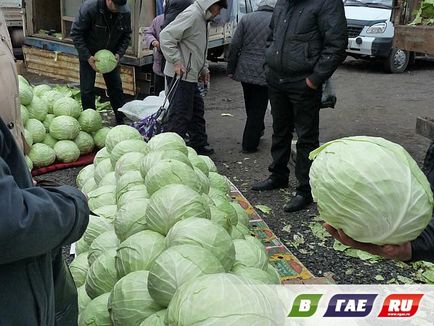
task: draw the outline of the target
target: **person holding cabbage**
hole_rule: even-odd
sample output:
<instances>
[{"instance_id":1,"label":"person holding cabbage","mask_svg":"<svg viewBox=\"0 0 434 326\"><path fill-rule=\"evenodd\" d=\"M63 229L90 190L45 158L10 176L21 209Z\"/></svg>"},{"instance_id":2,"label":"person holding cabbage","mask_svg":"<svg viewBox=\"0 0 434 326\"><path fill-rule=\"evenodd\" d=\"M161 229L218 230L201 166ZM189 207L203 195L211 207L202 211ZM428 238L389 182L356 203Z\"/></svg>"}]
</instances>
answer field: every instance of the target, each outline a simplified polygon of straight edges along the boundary
<instances>
[{"instance_id":1,"label":"person holding cabbage","mask_svg":"<svg viewBox=\"0 0 434 326\"><path fill-rule=\"evenodd\" d=\"M33 185L32 178L23 155L4 121L0 117L0 285L0 325L26 326L31 325L55 326L53 325L72 326L77 324L78 311L77 292L74 282L62 255L62 246L70 244L80 239L88 224L89 212L86 197L74 187L65 186L44 188Z\"/></svg>"},{"instance_id":2,"label":"person holding cabbage","mask_svg":"<svg viewBox=\"0 0 434 326\"><path fill-rule=\"evenodd\" d=\"M128 48L131 37L131 14L126 0L87 0L81 5L78 15L72 24L71 35L79 56L80 70L80 90L83 109L95 109L95 97L94 86L97 71L102 73L110 100L111 105L115 113L116 121L119 124L123 124L124 115L117 110L125 104L124 96L118 63ZM98 51L102 56L98 58Z\"/></svg>"}]
</instances>

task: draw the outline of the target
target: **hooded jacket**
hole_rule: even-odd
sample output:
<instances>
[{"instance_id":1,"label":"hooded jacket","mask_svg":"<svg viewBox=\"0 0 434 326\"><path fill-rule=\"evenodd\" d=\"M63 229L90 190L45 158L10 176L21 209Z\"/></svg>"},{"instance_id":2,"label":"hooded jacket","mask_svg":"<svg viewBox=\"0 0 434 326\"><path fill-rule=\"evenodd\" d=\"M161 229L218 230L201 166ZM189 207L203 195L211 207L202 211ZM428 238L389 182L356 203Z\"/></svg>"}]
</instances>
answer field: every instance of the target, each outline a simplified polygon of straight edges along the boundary
<instances>
[{"instance_id":1,"label":"hooded jacket","mask_svg":"<svg viewBox=\"0 0 434 326\"><path fill-rule=\"evenodd\" d=\"M86 199L82 193L73 187L66 186L47 188L33 186L32 178L23 155L17 146L4 122L0 118L0 264L0 326L52 326L56 325L69 326L76 325L78 312L77 293L70 273L62 257L61 246L77 241L81 237L87 226L89 213Z\"/></svg>"},{"instance_id":2,"label":"hooded jacket","mask_svg":"<svg viewBox=\"0 0 434 326\"><path fill-rule=\"evenodd\" d=\"M71 36L79 55L80 60L86 61L99 50L106 49L122 57L128 48L131 37L131 14L129 11L125 13L118 12L113 20L109 18L112 13L108 10L105 0L87 0L80 7L78 15L75 19L71 29Z\"/></svg>"},{"instance_id":3,"label":"hooded jacket","mask_svg":"<svg viewBox=\"0 0 434 326\"><path fill-rule=\"evenodd\" d=\"M198 0L191 5L176 17L176 19L163 29L160 34L160 46L166 61L164 73L169 77L173 77L175 73L174 64L178 62L182 63L187 69L190 64L190 71L184 74L182 79L187 81L196 83L200 75L207 72L206 60L208 43L208 22L206 16L207 9L213 4L218 2L218 0Z\"/></svg>"},{"instance_id":4,"label":"hooded jacket","mask_svg":"<svg viewBox=\"0 0 434 326\"><path fill-rule=\"evenodd\" d=\"M17 75L12 46L9 34L4 17L0 8L0 84L2 88L0 92L0 117L2 118L12 134L19 148L23 151L23 127L21 119L21 115L19 93Z\"/></svg>"}]
</instances>

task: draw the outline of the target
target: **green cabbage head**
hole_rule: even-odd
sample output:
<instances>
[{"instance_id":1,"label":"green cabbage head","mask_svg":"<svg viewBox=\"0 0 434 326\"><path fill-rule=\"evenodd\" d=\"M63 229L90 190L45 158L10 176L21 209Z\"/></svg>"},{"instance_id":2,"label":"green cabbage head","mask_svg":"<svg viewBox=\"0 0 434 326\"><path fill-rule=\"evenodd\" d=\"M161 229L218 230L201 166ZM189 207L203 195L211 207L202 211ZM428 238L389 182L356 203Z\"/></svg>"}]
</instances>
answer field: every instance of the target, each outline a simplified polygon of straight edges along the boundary
<instances>
[{"instance_id":1,"label":"green cabbage head","mask_svg":"<svg viewBox=\"0 0 434 326\"><path fill-rule=\"evenodd\" d=\"M103 74L108 73L112 71L116 68L118 63L115 56L111 51L104 49L97 51L94 56L96 61L96 65L97 71Z\"/></svg>"}]
</instances>

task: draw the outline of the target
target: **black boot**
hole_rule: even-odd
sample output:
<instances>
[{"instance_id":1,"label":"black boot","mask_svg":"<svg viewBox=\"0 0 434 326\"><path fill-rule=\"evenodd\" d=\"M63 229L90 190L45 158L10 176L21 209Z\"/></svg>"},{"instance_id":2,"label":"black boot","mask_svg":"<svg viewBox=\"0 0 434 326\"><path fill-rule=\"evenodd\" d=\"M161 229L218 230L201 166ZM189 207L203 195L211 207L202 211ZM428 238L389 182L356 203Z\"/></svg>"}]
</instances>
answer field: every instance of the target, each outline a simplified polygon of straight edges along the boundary
<instances>
[{"instance_id":1,"label":"black boot","mask_svg":"<svg viewBox=\"0 0 434 326\"><path fill-rule=\"evenodd\" d=\"M295 197L291 198L289 202L285 204L283 208L285 212L295 212L301 210L305 208L311 203L312 203L312 199L310 196L308 197L297 194Z\"/></svg>"},{"instance_id":2,"label":"black boot","mask_svg":"<svg viewBox=\"0 0 434 326\"><path fill-rule=\"evenodd\" d=\"M211 155L215 153L214 149L212 148L208 145L205 146L194 148L198 155L203 155L207 156Z\"/></svg>"},{"instance_id":3,"label":"black boot","mask_svg":"<svg viewBox=\"0 0 434 326\"><path fill-rule=\"evenodd\" d=\"M257 191L270 190L275 189L284 188L288 186L288 181L286 180L280 180L276 179L268 178L264 180L255 184L251 187L251 189Z\"/></svg>"}]
</instances>

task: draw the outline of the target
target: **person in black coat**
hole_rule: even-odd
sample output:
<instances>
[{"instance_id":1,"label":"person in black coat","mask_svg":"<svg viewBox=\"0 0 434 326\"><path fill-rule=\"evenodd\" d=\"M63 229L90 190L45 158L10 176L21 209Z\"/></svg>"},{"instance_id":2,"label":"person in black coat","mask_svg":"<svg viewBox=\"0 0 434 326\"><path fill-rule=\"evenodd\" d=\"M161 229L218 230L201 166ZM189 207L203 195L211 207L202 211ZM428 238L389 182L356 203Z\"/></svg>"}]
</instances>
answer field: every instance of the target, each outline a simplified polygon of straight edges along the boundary
<instances>
[{"instance_id":1,"label":"person in black coat","mask_svg":"<svg viewBox=\"0 0 434 326\"><path fill-rule=\"evenodd\" d=\"M0 325L11 326L22 326L37 325L52 326L56 325L69 326L77 325L78 310L77 293L74 282L62 255L62 246L70 244L80 239L88 224L89 210L86 197L77 189L69 186L47 187L34 186L32 178L24 157L8 128L0 117L0 264Z\"/></svg>"},{"instance_id":2,"label":"person in black coat","mask_svg":"<svg viewBox=\"0 0 434 326\"><path fill-rule=\"evenodd\" d=\"M80 68L80 86L82 105L84 109L95 109L95 95L94 88L96 75L95 54L98 50L106 49L114 53L118 62L124 55L129 45L131 37L131 14L126 0L87 0L81 5L78 15L74 21L71 30L71 36L79 56ZM117 110L125 104L124 96L119 68L103 75L112 107L115 113L117 123L123 123L124 115Z\"/></svg>"},{"instance_id":3,"label":"person in black coat","mask_svg":"<svg viewBox=\"0 0 434 326\"><path fill-rule=\"evenodd\" d=\"M289 171L288 166L294 129L297 135L297 151L295 173L298 183L295 196L283 207L286 212L293 212L304 208L312 202L311 190L309 183L309 173L311 162L308 157L310 152L319 146L319 111L321 103L322 84L329 79L341 62L345 59L348 40L347 35L347 25L342 0L278 0L270 24L271 32L265 56L266 68L266 77L270 92L270 99L273 121L273 131L271 152L272 162L269 168L271 175L265 180L252 186L252 190L269 190L288 186Z\"/></svg>"}]
</instances>

